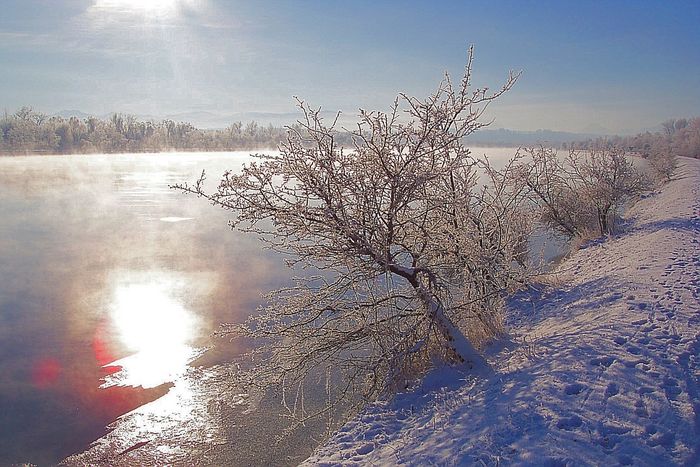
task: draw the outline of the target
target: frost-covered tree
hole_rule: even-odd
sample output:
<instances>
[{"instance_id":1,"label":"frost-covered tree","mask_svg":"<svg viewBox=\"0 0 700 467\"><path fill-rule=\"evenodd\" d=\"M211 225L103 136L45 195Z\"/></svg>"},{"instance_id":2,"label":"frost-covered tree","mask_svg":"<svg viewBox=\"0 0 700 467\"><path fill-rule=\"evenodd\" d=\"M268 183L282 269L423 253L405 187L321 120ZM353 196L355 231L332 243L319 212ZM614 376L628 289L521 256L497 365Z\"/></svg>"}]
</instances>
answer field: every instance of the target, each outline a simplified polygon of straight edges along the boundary
<instances>
[{"instance_id":1,"label":"frost-covered tree","mask_svg":"<svg viewBox=\"0 0 700 467\"><path fill-rule=\"evenodd\" d=\"M661 182L667 182L671 180L678 169L679 163L678 159L674 153L668 148L667 150L654 152L647 159L649 164L657 178L661 180Z\"/></svg>"},{"instance_id":2,"label":"frost-covered tree","mask_svg":"<svg viewBox=\"0 0 700 467\"><path fill-rule=\"evenodd\" d=\"M621 207L647 188L647 183L645 179L621 150L615 149L596 149L585 151L570 151L567 157L561 157L551 148L540 147L521 150L521 163L514 172L518 180L528 186L530 199L541 208L542 218L545 224L569 238L586 237L592 230L598 235L607 235L613 233L615 225L615 219Z\"/></svg>"},{"instance_id":3,"label":"frost-covered tree","mask_svg":"<svg viewBox=\"0 0 700 467\"><path fill-rule=\"evenodd\" d=\"M388 113L360 111L361 122L351 133L352 148L341 147L336 141L335 121L326 127L318 111L299 101L303 119L290 132L278 155L262 155L236 173L226 173L214 193L204 191L203 176L196 184L176 186L185 192L196 194L235 214L231 227L257 234L271 247L288 255L291 266L319 272L269 295L269 304L244 323L225 327L226 332L267 341L258 348L265 365L256 369L255 380L280 384L285 391L301 387L311 374L328 374L339 386L336 392L341 400L350 394L373 398L429 366L436 359L483 369L486 364L478 349L483 342L503 330L500 314L504 292L521 276L528 224L521 208L524 190L509 184L511 165L499 172L471 157L463 138L487 124L481 119L488 104L512 87L518 76L512 73L499 91L471 88L472 50L460 84L455 88L447 75L434 95L422 100L400 94Z\"/></svg>"}]
</instances>

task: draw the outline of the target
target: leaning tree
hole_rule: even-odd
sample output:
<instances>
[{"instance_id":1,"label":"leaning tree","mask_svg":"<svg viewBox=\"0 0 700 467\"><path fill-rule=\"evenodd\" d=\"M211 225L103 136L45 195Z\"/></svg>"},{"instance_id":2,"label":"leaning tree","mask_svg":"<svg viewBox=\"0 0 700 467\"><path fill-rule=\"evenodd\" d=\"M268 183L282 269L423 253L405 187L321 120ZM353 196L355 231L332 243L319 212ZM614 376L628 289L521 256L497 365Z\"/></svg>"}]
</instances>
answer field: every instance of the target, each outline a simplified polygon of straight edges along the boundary
<instances>
[{"instance_id":1,"label":"leaning tree","mask_svg":"<svg viewBox=\"0 0 700 467\"><path fill-rule=\"evenodd\" d=\"M179 190L206 198L215 205L236 213L231 227L256 234L271 247L288 255L290 267L314 272L296 280L292 286L270 293L266 305L244 323L224 326L224 332L266 341L259 347L255 381L278 382L285 391L300 389L311 375L331 374L339 401L358 394L366 400L393 389L439 360L481 369L487 366L478 349L486 340L502 331L501 307L504 293L521 275L529 222L521 209L524 191L510 183L509 166L497 172L485 161L477 161L465 146L464 137L489 124L482 119L487 106L514 85L518 75L511 72L503 87L493 92L471 87L473 49L458 87L446 75L436 92L424 101L401 94L387 113L360 110L360 123L350 132L352 147L342 147L337 141L336 121L326 126L319 111L298 100L303 117L276 154L259 155L239 171L226 173L214 193L204 190L204 174L194 185L178 185Z\"/></svg>"}]
</instances>

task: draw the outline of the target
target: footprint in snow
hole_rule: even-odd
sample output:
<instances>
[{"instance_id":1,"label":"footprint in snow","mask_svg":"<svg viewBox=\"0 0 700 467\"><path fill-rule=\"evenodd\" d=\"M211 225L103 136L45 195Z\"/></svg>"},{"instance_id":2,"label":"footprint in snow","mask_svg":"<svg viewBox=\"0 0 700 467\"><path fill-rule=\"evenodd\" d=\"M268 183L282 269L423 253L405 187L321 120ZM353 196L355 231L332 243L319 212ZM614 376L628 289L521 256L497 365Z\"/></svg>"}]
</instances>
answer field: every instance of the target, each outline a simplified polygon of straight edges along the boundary
<instances>
[{"instance_id":1,"label":"footprint in snow","mask_svg":"<svg viewBox=\"0 0 700 467\"><path fill-rule=\"evenodd\" d=\"M644 402L644 401L640 399L635 402L635 409L634 411L637 416L646 418L650 416L649 415Z\"/></svg>"},{"instance_id":2,"label":"footprint in snow","mask_svg":"<svg viewBox=\"0 0 700 467\"><path fill-rule=\"evenodd\" d=\"M580 427L583 423L582 419L578 415L573 415L570 417L566 417L559 419L556 425L559 429L570 431Z\"/></svg>"},{"instance_id":3,"label":"footprint in snow","mask_svg":"<svg viewBox=\"0 0 700 467\"><path fill-rule=\"evenodd\" d=\"M565 394L568 395L575 395L581 393L586 387L586 386L580 383L572 383L574 384L567 385L564 390Z\"/></svg>"},{"instance_id":4,"label":"footprint in snow","mask_svg":"<svg viewBox=\"0 0 700 467\"><path fill-rule=\"evenodd\" d=\"M657 433L658 431L656 425L652 424L647 424L645 427L645 434L649 435L653 435Z\"/></svg>"},{"instance_id":5,"label":"footprint in snow","mask_svg":"<svg viewBox=\"0 0 700 467\"><path fill-rule=\"evenodd\" d=\"M677 396L681 394L682 390L678 385L678 381L673 378L668 377L664 379L664 391L666 395L669 400L676 400Z\"/></svg>"},{"instance_id":6,"label":"footprint in snow","mask_svg":"<svg viewBox=\"0 0 700 467\"><path fill-rule=\"evenodd\" d=\"M608 424L601 422L597 429L599 435L598 442L605 450L611 450L624 439L623 436L631 431L631 428L618 425Z\"/></svg>"},{"instance_id":7,"label":"footprint in snow","mask_svg":"<svg viewBox=\"0 0 700 467\"><path fill-rule=\"evenodd\" d=\"M633 368L640 364L645 365L649 364L648 360L642 359L638 359L634 360L623 360L622 362L626 368Z\"/></svg>"},{"instance_id":8,"label":"footprint in snow","mask_svg":"<svg viewBox=\"0 0 700 467\"><path fill-rule=\"evenodd\" d=\"M606 388L605 393L605 398L609 398L618 394L619 392L619 388L617 384L615 383L609 383Z\"/></svg>"},{"instance_id":9,"label":"footprint in snow","mask_svg":"<svg viewBox=\"0 0 700 467\"><path fill-rule=\"evenodd\" d=\"M635 460L631 457L627 455L620 455L618 458L620 465L625 466L633 465Z\"/></svg>"},{"instance_id":10,"label":"footprint in snow","mask_svg":"<svg viewBox=\"0 0 700 467\"><path fill-rule=\"evenodd\" d=\"M687 367L690 361L690 357L692 356L692 353L686 350L686 351L681 352L676 358L677 363L682 366Z\"/></svg>"},{"instance_id":11,"label":"footprint in snow","mask_svg":"<svg viewBox=\"0 0 700 467\"><path fill-rule=\"evenodd\" d=\"M590 365L596 366L609 367L615 361L614 357L606 356L602 356L604 357L599 357L591 359L589 362Z\"/></svg>"},{"instance_id":12,"label":"footprint in snow","mask_svg":"<svg viewBox=\"0 0 700 467\"><path fill-rule=\"evenodd\" d=\"M368 454L374 450L374 445L371 443L366 443L355 450L355 454L358 455L364 455Z\"/></svg>"},{"instance_id":13,"label":"footprint in snow","mask_svg":"<svg viewBox=\"0 0 700 467\"><path fill-rule=\"evenodd\" d=\"M674 444L675 438L675 434L668 432L655 432L650 438L646 444L652 447L661 446L668 450L672 449Z\"/></svg>"}]
</instances>

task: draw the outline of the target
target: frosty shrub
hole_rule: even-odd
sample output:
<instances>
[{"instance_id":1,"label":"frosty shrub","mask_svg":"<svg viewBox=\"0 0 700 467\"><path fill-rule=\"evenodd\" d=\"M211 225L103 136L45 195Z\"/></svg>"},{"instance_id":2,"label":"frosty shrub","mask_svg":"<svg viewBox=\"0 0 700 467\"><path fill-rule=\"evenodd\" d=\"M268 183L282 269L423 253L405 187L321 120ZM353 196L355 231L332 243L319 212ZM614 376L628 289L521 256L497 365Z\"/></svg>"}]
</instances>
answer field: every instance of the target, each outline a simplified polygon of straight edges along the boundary
<instances>
[{"instance_id":1,"label":"frosty shrub","mask_svg":"<svg viewBox=\"0 0 700 467\"><path fill-rule=\"evenodd\" d=\"M678 167L678 158L672 153L671 153L670 148L663 152L657 152L650 155L647 160L656 177L660 182L665 183L671 180Z\"/></svg>"},{"instance_id":2,"label":"frosty shrub","mask_svg":"<svg viewBox=\"0 0 700 467\"><path fill-rule=\"evenodd\" d=\"M621 207L647 189L647 182L622 151L612 149L599 149L587 151L570 151L567 157L559 157L555 150L543 147L521 150L519 159L523 161L515 171L520 180L528 186L530 199L541 209L542 219L546 225L569 238L585 237L587 233L593 231L599 236L614 233L615 221Z\"/></svg>"},{"instance_id":3,"label":"frosty shrub","mask_svg":"<svg viewBox=\"0 0 700 467\"><path fill-rule=\"evenodd\" d=\"M238 173L226 173L215 192L204 192L202 178L195 184L176 187L207 199L215 205L234 212L233 228L256 234L272 248L286 254L293 269L318 272L296 280L293 286L270 293L267 304L244 323L225 326L224 332L258 341L253 381L281 386L284 398L301 394L312 376L325 375L335 397L323 410L331 410L338 401L369 400L391 391L438 360L483 369L486 365L478 346L502 331L501 308L505 291L521 277L529 223L520 208L526 200L524 187L510 184L512 165L499 172L473 158L462 139L485 125L481 118L488 104L512 87L518 77L513 72L497 92L471 88L472 49L458 87L446 76L435 93L423 101L401 94L387 113L360 110L360 123L351 133L352 148L345 148L336 143L335 121L326 126L318 111L299 100L302 119L290 132L278 155L260 155ZM480 174L488 179L487 183L478 182Z\"/></svg>"}]
</instances>

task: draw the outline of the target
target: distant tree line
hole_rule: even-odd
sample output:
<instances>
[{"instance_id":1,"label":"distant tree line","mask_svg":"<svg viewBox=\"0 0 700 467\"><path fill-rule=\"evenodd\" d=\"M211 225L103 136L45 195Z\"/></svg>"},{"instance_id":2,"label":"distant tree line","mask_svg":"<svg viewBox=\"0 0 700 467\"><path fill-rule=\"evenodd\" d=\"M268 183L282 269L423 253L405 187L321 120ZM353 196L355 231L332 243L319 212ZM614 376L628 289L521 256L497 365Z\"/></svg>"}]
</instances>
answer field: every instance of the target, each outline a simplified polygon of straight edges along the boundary
<instances>
[{"instance_id":1,"label":"distant tree line","mask_svg":"<svg viewBox=\"0 0 700 467\"><path fill-rule=\"evenodd\" d=\"M71 117L66 119L58 116L47 116L28 107L24 107L12 114L6 114L0 120L0 154L12 155L25 154L70 154L144 152L154 152L174 150L183 151L216 151L264 148L275 148L286 139L287 129L270 125L264 126L253 121L248 123L236 122L224 129L210 130L199 129L188 123L169 120L156 121L141 121L131 115L114 114L108 119Z\"/></svg>"},{"instance_id":2,"label":"distant tree line","mask_svg":"<svg viewBox=\"0 0 700 467\"><path fill-rule=\"evenodd\" d=\"M609 136L572 143L570 148L579 149L605 149L618 148L647 157L656 157L660 155L681 156L700 158L700 117L686 118L670 119L662 123L662 130L654 133L648 131L632 136Z\"/></svg>"}]
</instances>

